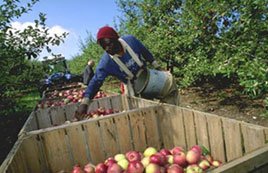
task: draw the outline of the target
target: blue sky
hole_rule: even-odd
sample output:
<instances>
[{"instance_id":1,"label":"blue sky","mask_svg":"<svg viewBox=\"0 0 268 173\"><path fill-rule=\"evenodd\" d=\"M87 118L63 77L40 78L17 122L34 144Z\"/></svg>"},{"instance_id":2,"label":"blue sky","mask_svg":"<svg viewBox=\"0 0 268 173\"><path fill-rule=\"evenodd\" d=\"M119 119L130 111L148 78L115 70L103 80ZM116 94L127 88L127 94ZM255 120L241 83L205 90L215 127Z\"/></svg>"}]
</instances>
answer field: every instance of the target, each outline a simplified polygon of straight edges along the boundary
<instances>
[{"instance_id":1,"label":"blue sky","mask_svg":"<svg viewBox=\"0 0 268 173\"><path fill-rule=\"evenodd\" d=\"M28 22L32 22L38 18L39 12L45 13L47 18L46 23L49 28L54 29L53 32L60 32L65 31L69 32L69 36L61 46L52 49L56 54L60 53L64 55L67 59L71 59L75 55L81 54L81 51L79 47L79 40L85 40L89 33L95 36L99 28L106 25L114 26L114 22L118 21L117 17L120 13L118 8L114 0L41 0L31 9L33 10L12 22L16 22L16 26L21 26L24 24L28 25ZM45 56L46 54L42 52L41 57Z\"/></svg>"}]
</instances>

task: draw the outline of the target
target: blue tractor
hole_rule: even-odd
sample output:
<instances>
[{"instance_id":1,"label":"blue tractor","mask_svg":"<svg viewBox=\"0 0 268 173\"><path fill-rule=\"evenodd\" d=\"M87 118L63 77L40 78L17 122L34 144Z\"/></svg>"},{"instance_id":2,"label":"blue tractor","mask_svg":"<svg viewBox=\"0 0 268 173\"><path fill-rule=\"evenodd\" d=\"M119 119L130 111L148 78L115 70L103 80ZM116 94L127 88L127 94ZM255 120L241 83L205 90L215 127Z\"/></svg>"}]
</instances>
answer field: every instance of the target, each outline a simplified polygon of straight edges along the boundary
<instances>
[{"instance_id":1,"label":"blue tractor","mask_svg":"<svg viewBox=\"0 0 268 173\"><path fill-rule=\"evenodd\" d=\"M78 82L82 82L82 75L72 74L68 68L66 61L64 57L56 57L52 59L47 59L43 61L42 60L43 66L43 68L45 72L45 78L40 80L39 88L40 96L42 96L44 91L56 89L62 87L67 84Z\"/></svg>"}]
</instances>

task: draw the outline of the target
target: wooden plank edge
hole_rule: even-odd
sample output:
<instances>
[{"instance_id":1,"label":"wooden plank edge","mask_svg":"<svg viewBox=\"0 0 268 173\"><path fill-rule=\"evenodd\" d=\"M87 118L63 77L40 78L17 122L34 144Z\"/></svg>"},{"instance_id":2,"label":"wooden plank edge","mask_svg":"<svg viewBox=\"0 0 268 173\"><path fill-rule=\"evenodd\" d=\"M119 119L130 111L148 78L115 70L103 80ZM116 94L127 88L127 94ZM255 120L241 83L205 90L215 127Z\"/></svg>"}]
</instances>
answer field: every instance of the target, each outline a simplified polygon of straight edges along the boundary
<instances>
[{"instance_id":1,"label":"wooden plank edge","mask_svg":"<svg viewBox=\"0 0 268 173\"><path fill-rule=\"evenodd\" d=\"M215 169L210 171L210 173L216 173L221 172L225 173L230 172L238 172L240 173L245 172L249 172L266 164L268 164L268 145L265 145L265 147L263 147L252 152L238 159L236 159L232 161L222 165L221 167Z\"/></svg>"},{"instance_id":2,"label":"wooden plank edge","mask_svg":"<svg viewBox=\"0 0 268 173\"><path fill-rule=\"evenodd\" d=\"M8 154L6 158L3 162L0 167L0 173L3 173L7 171L9 166L13 160L14 157L18 151L22 143L24 138L22 137L17 140Z\"/></svg>"},{"instance_id":3,"label":"wooden plank edge","mask_svg":"<svg viewBox=\"0 0 268 173\"><path fill-rule=\"evenodd\" d=\"M25 133L26 136L31 135L33 135L43 133L50 131L56 130L58 129L62 129L70 126L74 126L84 124L88 122L95 121L104 120L102 119L112 118L116 116L122 116L126 114L127 113L135 112L144 110L154 108L159 106L152 105L154 106L142 107L144 108L138 108L122 112L116 113L109 115L101 117L95 118L84 120L79 121L75 122L72 122L68 124L63 124L58 126L45 128L44 129L40 129L28 132Z\"/></svg>"}]
</instances>

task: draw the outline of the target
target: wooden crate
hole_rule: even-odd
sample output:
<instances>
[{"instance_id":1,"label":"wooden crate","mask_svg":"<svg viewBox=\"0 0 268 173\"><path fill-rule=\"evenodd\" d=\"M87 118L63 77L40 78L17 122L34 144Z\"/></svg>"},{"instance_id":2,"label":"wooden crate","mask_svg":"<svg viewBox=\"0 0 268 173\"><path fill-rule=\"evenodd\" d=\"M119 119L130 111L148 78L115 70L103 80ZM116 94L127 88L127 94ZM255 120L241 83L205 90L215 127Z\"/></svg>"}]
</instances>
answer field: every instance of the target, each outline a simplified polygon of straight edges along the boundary
<instances>
[{"instance_id":1,"label":"wooden crate","mask_svg":"<svg viewBox=\"0 0 268 173\"><path fill-rule=\"evenodd\" d=\"M43 109L39 109L32 111L30 115L26 121L19 134L19 136L23 135L28 132L31 131L53 127L61 125L68 121L72 120L74 118L74 114L76 110L80 103L76 103L74 104L68 104L64 106L61 106L51 107ZM143 107L151 105L156 105L157 103L152 101L134 97L128 97L124 95L113 95L115 96L106 97L98 99L94 99L90 106L89 107L88 111L95 110L100 107L107 109L111 108L120 112L141 107Z\"/></svg>"},{"instance_id":2,"label":"wooden crate","mask_svg":"<svg viewBox=\"0 0 268 173\"><path fill-rule=\"evenodd\" d=\"M145 147L152 146L158 149L165 148L171 149L175 146L181 146L187 149L193 145L198 144L203 145L209 149L214 158L223 161L223 166L219 168L209 171L212 172L240 173L249 172L268 172L268 145L266 144L268 136L268 130L266 127L258 126L206 113L180 107L167 105L160 105L135 109L105 117L78 122L56 128L44 129L30 132L22 138L19 139L6 159L0 168L0 172L20 172L24 173L49 172L56 172L63 169L67 171L71 170L73 165L77 163L83 165L89 162L96 164L105 160L105 159L118 153L124 153L130 150L144 151Z\"/></svg>"}]
</instances>

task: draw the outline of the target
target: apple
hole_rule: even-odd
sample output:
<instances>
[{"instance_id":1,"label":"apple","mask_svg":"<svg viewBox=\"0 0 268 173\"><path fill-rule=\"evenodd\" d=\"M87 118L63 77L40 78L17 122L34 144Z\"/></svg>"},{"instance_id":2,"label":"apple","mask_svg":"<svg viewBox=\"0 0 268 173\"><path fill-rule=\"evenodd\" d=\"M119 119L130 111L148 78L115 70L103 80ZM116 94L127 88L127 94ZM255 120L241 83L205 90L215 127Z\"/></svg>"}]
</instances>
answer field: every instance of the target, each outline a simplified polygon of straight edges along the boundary
<instances>
[{"instance_id":1,"label":"apple","mask_svg":"<svg viewBox=\"0 0 268 173\"><path fill-rule=\"evenodd\" d=\"M130 151L125 154L127 159L129 162L136 161L141 161L141 154L137 151Z\"/></svg>"},{"instance_id":2,"label":"apple","mask_svg":"<svg viewBox=\"0 0 268 173\"><path fill-rule=\"evenodd\" d=\"M193 150L197 152L201 155L202 155L202 149L199 145L195 145L193 146L192 146L190 150Z\"/></svg>"},{"instance_id":3,"label":"apple","mask_svg":"<svg viewBox=\"0 0 268 173\"><path fill-rule=\"evenodd\" d=\"M96 165L95 169L95 173L106 173L108 168L108 166L103 163L100 163Z\"/></svg>"},{"instance_id":4,"label":"apple","mask_svg":"<svg viewBox=\"0 0 268 173\"><path fill-rule=\"evenodd\" d=\"M114 163L118 163L117 162L113 157L110 157L106 159L104 163L107 167L108 167Z\"/></svg>"},{"instance_id":5,"label":"apple","mask_svg":"<svg viewBox=\"0 0 268 173\"><path fill-rule=\"evenodd\" d=\"M167 161L169 164L173 164L174 162L174 156L172 155L167 155L166 158L167 156Z\"/></svg>"},{"instance_id":6,"label":"apple","mask_svg":"<svg viewBox=\"0 0 268 173\"><path fill-rule=\"evenodd\" d=\"M126 170L129 164L129 161L126 159L122 159L116 163L120 166L122 166L120 167L124 170Z\"/></svg>"},{"instance_id":7,"label":"apple","mask_svg":"<svg viewBox=\"0 0 268 173\"><path fill-rule=\"evenodd\" d=\"M176 154L183 151L184 153L184 149L181 147L177 146L173 148L170 150L170 151L172 155Z\"/></svg>"},{"instance_id":8,"label":"apple","mask_svg":"<svg viewBox=\"0 0 268 173\"><path fill-rule=\"evenodd\" d=\"M126 159L125 155L121 153L117 154L114 156L114 158L117 162L123 159Z\"/></svg>"},{"instance_id":9,"label":"apple","mask_svg":"<svg viewBox=\"0 0 268 173\"><path fill-rule=\"evenodd\" d=\"M115 163L111 165L110 165L107 170L107 173L119 173L123 172L123 170L121 166L116 163Z\"/></svg>"},{"instance_id":10,"label":"apple","mask_svg":"<svg viewBox=\"0 0 268 173\"><path fill-rule=\"evenodd\" d=\"M150 163L150 164L146 166L145 171L145 173L160 173L160 166L156 164L152 163Z\"/></svg>"},{"instance_id":11,"label":"apple","mask_svg":"<svg viewBox=\"0 0 268 173\"><path fill-rule=\"evenodd\" d=\"M158 152L166 156L168 155L172 155L171 154L170 150L169 150L165 148L162 149Z\"/></svg>"},{"instance_id":12,"label":"apple","mask_svg":"<svg viewBox=\"0 0 268 173\"><path fill-rule=\"evenodd\" d=\"M167 160L166 156L162 155L164 154L158 153L156 153L150 156L150 163L154 163L160 165L160 166L164 166L167 162Z\"/></svg>"},{"instance_id":13,"label":"apple","mask_svg":"<svg viewBox=\"0 0 268 173\"><path fill-rule=\"evenodd\" d=\"M150 157L145 157L141 160L141 164L142 163L144 167L148 166L150 162Z\"/></svg>"},{"instance_id":14,"label":"apple","mask_svg":"<svg viewBox=\"0 0 268 173\"><path fill-rule=\"evenodd\" d=\"M208 154L209 155L206 155L204 156L206 160L208 160L211 165L213 161L214 160L212 156Z\"/></svg>"},{"instance_id":15,"label":"apple","mask_svg":"<svg viewBox=\"0 0 268 173\"><path fill-rule=\"evenodd\" d=\"M169 173L184 173L184 172L183 168L176 164L173 164L168 167L166 172Z\"/></svg>"},{"instance_id":16,"label":"apple","mask_svg":"<svg viewBox=\"0 0 268 173\"><path fill-rule=\"evenodd\" d=\"M194 164L190 165L186 168L186 173L203 173L203 171L198 165Z\"/></svg>"},{"instance_id":17,"label":"apple","mask_svg":"<svg viewBox=\"0 0 268 173\"><path fill-rule=\"evenodd\" d=\"M157 151L154 147L149 147L147 148L146 148L144 152L143 151L143 155L146 157L149 157L154 154L158 152Z\"/></svg>"},{"instance_id":18,"label":"apple","mask_svg":"<svg viewBox=\"0 0 268 173\"><path fill-rule=\"evenodd\" d=\"M140 161L133 161L131 162L130 162L127 168L127 173L143 173L144 169L145 169L143 165Z\"/></svg>"},{"instance_id":19,"label":"apple","mask_svg":"<svg viewBox=\"0 0 268 173\"><path fill-rule=\"evenodd\" d=\"M94 173L95 171L95 170L92 164L89 163L85 165L83 170L84 170L85 173Z\"/></svg>"},{"instance_id":20,"label":"apple","mask_svg":"<svg viewBox=\"0 0 268 173\"><path fill-rule=\"evenodd\" d=\"M200 161L198 165L201 169L202 167L202 170L205 170L209 168L210 166L210 164L208 160L203 159L203 160Z\"/></svg>"},{"instance_id":21,"label":"apple","mask_svg":"<svg viewBox=\"0 0 268 173\"><path fill-rule=\"evenodd\" d=\"M201 157L200 153L193 150L189 150L186 154L186 161L190 164L197 164L199 161Z\"/></svg>"},{"instance_id":22,"label":"apple","mask_svg":"<svg viewBox=\"0 0 268 173\"><path fill-rule=\"evenodd\" d=\"M97 109L97 113L100 115L104 115L105 113L105 109L102 107L101 107Z\"/></svg>"},{"instance_id":23,"label":"apple","mask_svg":"<svg viewBox=\"0 0 268 173\"><path fill-rule=\"evenodd\" d=\"M213 160L212 163L212 164L214 167L218 167L222 165L222 162L217 160Z\"/></svg>"},{"instance_id":24,"label":"apple","mask_svg":"<svg viewBox=\"0 0 268 173\"><path fill-rule=\"evenodd\" d=\"M72 172L70 173L84 173L84 172L80 166L81 165L76 164L73 168Z\"/></svg>"},{"instance_id":25,"label":"apple","mask_svg":"<svg viewBox=\"0 0 268 173\"><path fill-rule=\"evenodd\" d=\"M180 151L182 152L178 152L177 154L173 155L173 160L174 164L178 164L179 166L183 167L183 168L187 166L186 156L184 152Z\"/></svg>"}]
</instances>

